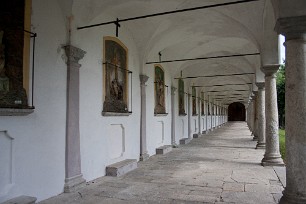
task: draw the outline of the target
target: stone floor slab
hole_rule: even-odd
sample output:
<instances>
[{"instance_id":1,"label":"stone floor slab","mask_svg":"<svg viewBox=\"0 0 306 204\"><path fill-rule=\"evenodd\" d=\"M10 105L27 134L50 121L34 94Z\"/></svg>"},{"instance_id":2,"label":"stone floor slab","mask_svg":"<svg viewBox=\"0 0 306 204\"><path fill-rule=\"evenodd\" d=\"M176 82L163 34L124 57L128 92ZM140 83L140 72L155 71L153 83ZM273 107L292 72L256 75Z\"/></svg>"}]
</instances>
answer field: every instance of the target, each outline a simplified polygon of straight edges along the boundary
<instances>
[{"instance_id":1,"label":"stone floor slab","mask_svg":"<svg viewBox=\"0 0 306 204\"><path fill-rule=\"evenodd\" d=\"M192 204L203 203L226 204L277 203L282 193L283 187L276 170L271 167L263 167L260 164L264 151L255 149L257 142L252 140L251 134L247 127L245 122L228 123L216 130L194 140L191 140L189 144L183 145L164 155L160 155L152 156L146 161L138 163L138 168L120 177L102 177L88 183L81 189L76 192L68 193L59 195L41 202L41 204L58 204L62 203L69 204L113 203L117 204L142 203L184 204L188 203Z\"/></svg>"}]
</instances>

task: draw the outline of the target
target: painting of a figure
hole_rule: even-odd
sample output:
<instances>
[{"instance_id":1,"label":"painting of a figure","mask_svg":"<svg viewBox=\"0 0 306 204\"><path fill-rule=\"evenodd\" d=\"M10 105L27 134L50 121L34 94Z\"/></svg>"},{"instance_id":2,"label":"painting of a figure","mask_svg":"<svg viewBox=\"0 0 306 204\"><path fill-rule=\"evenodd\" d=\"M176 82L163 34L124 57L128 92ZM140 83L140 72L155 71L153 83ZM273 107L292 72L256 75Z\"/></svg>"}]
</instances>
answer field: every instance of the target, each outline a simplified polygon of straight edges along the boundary
<instances>
[{"instance_id":1,"label":"painting of a figure","mask_svg":"<svg viewBox=\"0 0 306 204\"><path fill-rule=\"evenodd\" d=\"M103 106L103 112L112 112L123 113L128 112L127 103L127 77L128 73L127 64L127 49L118 39L110 37L104 37L104 70L105 92L105 100Z\"/></svg>"},{"instance_id":2,"label":"painting of a figure","mask_svg":"<svg viewBox=\"0 0 306 204\"><path fill-rule=\"evenodd\" d=\"M155 83L154 81L155 87L155 103L154 114L164 114L166 113L165 102L165 81L164 72L161 66L157 65L155 65Z\"/></svg>"},{"instance_id":3,"label":"painting of a figure","mask_svg":"<svg viewBox=\"0 0 306 204\"><path fill-rule=\"evenodd\" d=\"M192 115L197 115L196 98L197 100L196 95L196 88L194 87L192 87Z\"/></svg>"},{"instance_id":4,"label":"painting of a figure","mask_svg":"<svg viewBox=\"0 0 306 204\"><path fill-rule=\"evenodd\" d=\"M201 115L205 115L205 103L203 93L201 93Z\"/></svg>"},{"instance_id":5,"label":"painting of a figure","mask_svg":"<svg viewBox=\"0 0 306 204\"><path fill-rule=\"evenodd\" d=\"M186 115L185 110L185 100L184 85L184 81L181 79L179 79L178 82L178 88L179 94L178 92L179 101L178 106L179 104L179 115Z\"/></svg>"},{"instance_id":6,"label":"painting of a figure","mask_svg":"<svg viewBox=\"0 0 306 204\"><path fill-rule=\"evenodd\" d=\"M29 49L24 45L29 42L28 34L23 31L27 29L26 24L29 17L25 15L26 7L26 1L22 0L13 0L11 1L6 1L1 4L0 11L0 108L28 108L28 102L26 89L27 89L28 78L25 77L28 70L27 55Z\"/></svg>"}]
</instances>

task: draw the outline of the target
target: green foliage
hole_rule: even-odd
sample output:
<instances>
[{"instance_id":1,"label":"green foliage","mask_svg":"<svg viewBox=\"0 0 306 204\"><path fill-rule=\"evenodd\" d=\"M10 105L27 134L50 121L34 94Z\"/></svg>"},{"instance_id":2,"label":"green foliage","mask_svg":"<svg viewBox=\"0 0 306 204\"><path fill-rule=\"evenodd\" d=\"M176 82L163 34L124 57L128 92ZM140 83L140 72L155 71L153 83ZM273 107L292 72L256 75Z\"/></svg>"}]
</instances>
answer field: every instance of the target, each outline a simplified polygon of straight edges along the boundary
<instances>
[{"instance_id":1,"label":"green foliage","mask_svg":"<svg viewBox=\"0 0 306 204\"><path fill-rule=\"evenodd\" d=\"M283 160L285 161L285 153L286 155L285 148L285 130L281 129L279 129L279 140L280 152Z\"/></svg>"},{"instance_id":2,"label":"green foliage","mask_svg":"<svg viewBox=\"0 0 306 204\"><path fill-rule=\"evenodd\" d=\"M281 65L281 66L278 72L277 73L276 86L277 84L277 96L279 120L279 126L282 128L286 127L285 126L285 65Z\"/></svg>"}]
</instances>

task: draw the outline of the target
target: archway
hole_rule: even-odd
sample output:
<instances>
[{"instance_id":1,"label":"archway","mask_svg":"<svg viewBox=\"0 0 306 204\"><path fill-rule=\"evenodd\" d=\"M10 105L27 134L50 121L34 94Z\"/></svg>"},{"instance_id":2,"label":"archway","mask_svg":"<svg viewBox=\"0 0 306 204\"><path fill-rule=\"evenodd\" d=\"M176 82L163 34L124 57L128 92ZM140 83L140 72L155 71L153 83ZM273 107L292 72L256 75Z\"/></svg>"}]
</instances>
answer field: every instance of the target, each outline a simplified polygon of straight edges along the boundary
<instances>
[{"instance_id":1,"label":"archway","mask_svg":"<svg viewBox=\"0 0 306 204\"><path fill-rule=\"evenodd\" d=\"M230 104L228 108L228 120L231 121L245 121L246 117L246 113L245 106L241 103L237 102L233 102L235 103Z\"/></svg>"}]
</instances>

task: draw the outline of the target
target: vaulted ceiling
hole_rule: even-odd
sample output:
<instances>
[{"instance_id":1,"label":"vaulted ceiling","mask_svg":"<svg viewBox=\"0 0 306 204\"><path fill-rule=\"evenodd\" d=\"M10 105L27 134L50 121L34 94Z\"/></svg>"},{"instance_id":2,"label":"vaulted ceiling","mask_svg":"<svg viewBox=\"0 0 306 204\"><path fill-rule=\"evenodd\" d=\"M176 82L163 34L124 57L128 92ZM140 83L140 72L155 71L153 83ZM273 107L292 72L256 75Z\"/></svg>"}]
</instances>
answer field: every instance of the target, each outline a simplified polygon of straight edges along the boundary
<instances>
[{"instance_id":1,"label":"vaulted ceiling","mask_svg":"<svg viewBox=\"0 0 306 204\"><path fill-rule=\"evenodd\" d=\"M267 54L267 48L272 47L273 55L277 52L277 35L273 32L274 21L273 14L267 16L266 12L273 12L270 0L258 0L258 1L185 12L125 22L121 22L121 27L129 31L134 40L141 57L141 62L146 68L145 63L159 60L158 52L162 53L162 60L169 60L242 54L251 53L262 53L260 55L189 61L182 62L164 63L163 67L171 73L173 80L181 75L184 77L197 76L255 73L254 74L205 78L205 77L185 79L186 86L204 86L199 91L221 91L210 93L211 97L216 98L218 94L223 96L223 104L236 100L228 97L237 95L237 99L244 98L246 102L254 86L255 81L263 80L260 67L263 63L263 53ZM75 16L77 26L81 26L121 19L175 10L238 1L235 0L132 0L73 0L71 4L71 11ZM216 84L243 84L245 85L211 86ZM249 91L235 91L244 89ZM267 42L265 39L274 39Z\"/></svg>"}]
</instances>

